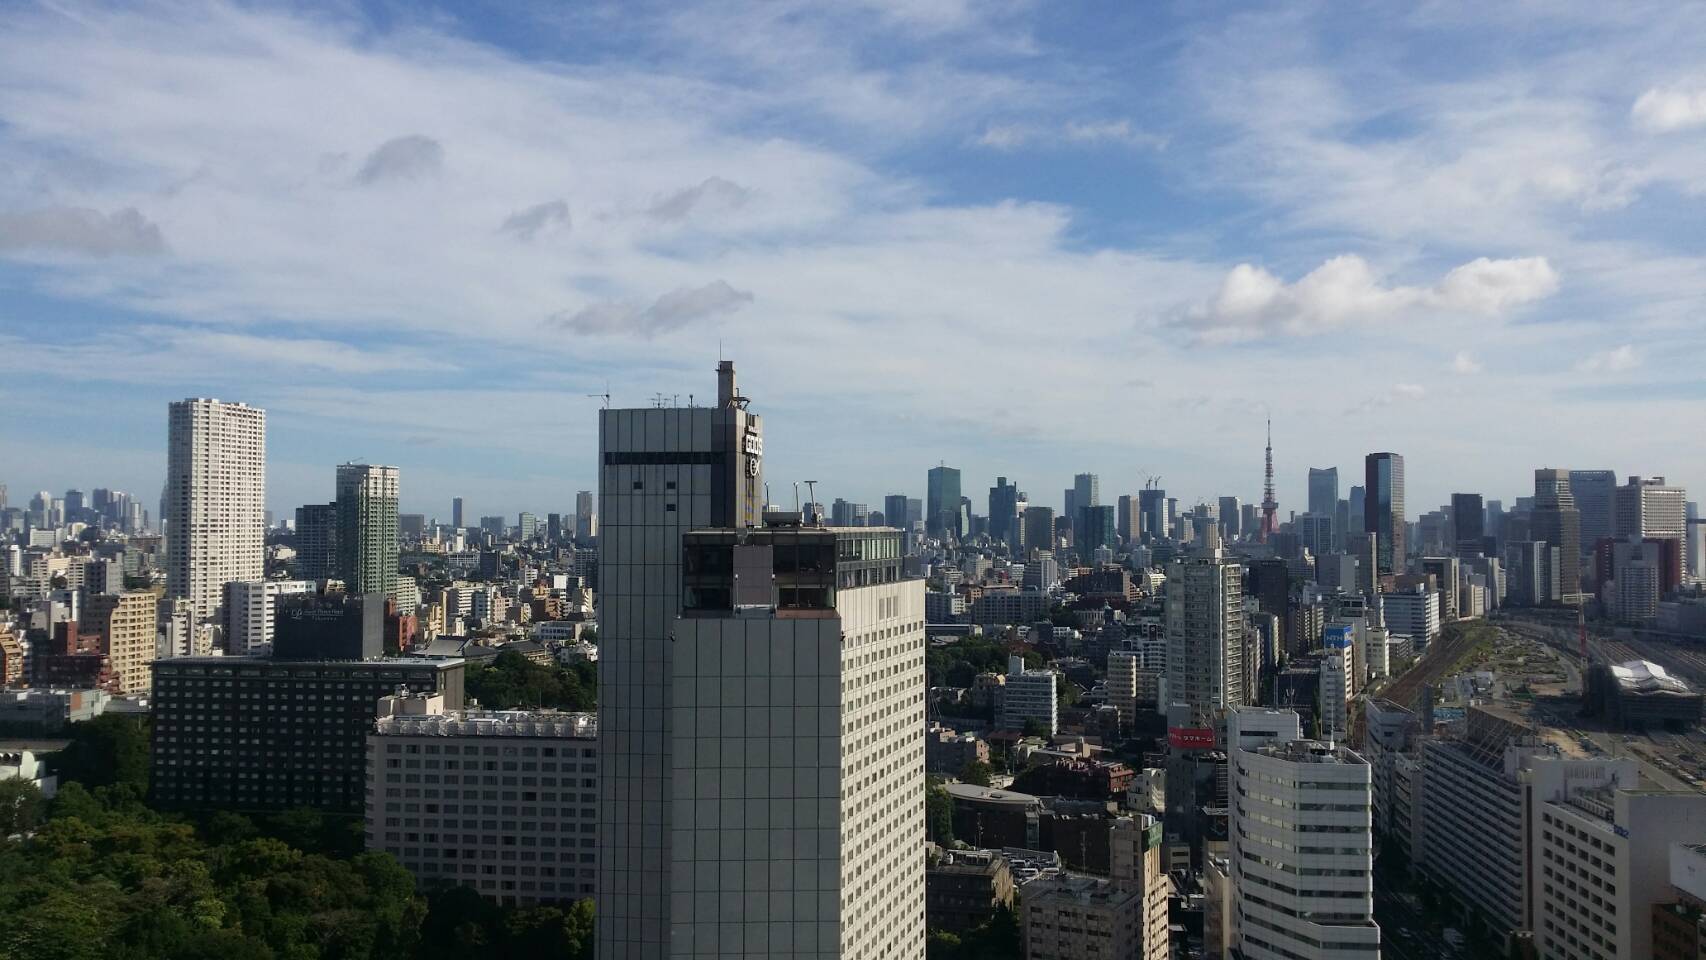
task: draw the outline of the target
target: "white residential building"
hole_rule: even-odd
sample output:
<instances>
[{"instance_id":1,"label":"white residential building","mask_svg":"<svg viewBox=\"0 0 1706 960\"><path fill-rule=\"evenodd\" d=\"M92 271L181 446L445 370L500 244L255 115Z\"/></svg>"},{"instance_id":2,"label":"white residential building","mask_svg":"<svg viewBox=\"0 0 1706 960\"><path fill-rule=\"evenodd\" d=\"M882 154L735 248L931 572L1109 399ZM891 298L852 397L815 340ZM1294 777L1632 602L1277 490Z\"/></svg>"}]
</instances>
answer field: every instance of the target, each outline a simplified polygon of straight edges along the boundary
<instances>
[{"instance_id":1,"label":"white residential building","mask_svg":"<svg viewBox=\"0 0 1706 960\"><path fill-rule=\"evenodd\" d=\"M169 404L167 480L164 502L166 508L167 596L188 599L195 621L218 621L227 582L262 580L264 574L265 481L265 412L258 408L211 399L188 399Z\"/></svg>"},{"instance_id":2,"label":"white residential building","mask_svg":"<svg viewBox=\"0 0 1706 960\"><path fill-rule=\"evenodd\" d=\"M255 656L269 654L273 640L277 597L313 594L316 585L311 581L235 581L226 585L226 608L227 622L226 649L230 654L240 656Z\"/></svg>"},{"instance_id":3,"label":"white residential building","mask_svg":"<svg viewBox=\"0 0 1706 960\"><path fill-rule=\"evenodd\" d=\"M1138 651L1114 650L1109 652L1107 662L1107 681L1106 685L1108 702L1118 710L1122 727L1130 728L1137 714L1139 674L1142 669L1142 656Z\"/></svg>"},{"instance_id":4,"label":"white residential building","mask_svg":"<svg viewBox=\"0 0 1706 960\"><path fill-rule=\"evenodd\" d=\"M1244 960L1379 960L1381 931L1373 918L1373 844L1371 828L1372 785L1370 767L1358 754L1342 746L1301 738L1300 720L1295 712L1243 708L1227 715L1227 737L1231 812L1230 845L1233 945Z\"/></svg>"},{"instance_id":5,"label":"white residential building","mask_svg":"<svg viewBox=\"0 0 1706 960\"><path fill-rule=\"evenodd\" d=\"M1244 704L1249 699L1244 688L1245 668L1243 569L1239 561L1224 554L1216 534L1212 534L1194 555L1168 565L1164 602L1167 651L1166 695L1170 703L1185 703L1190 709L1190 727L1211 727L1218 713Z\"/></svg>"},{"instance_id":6,"label":"white residential building","mask_svg":"<svg viewBox=\"0 0 1706 960\"><path fill-rule=\"evenodd\" d=\"M595 884L598 726L593 714L546 711L445 711L443 694L418 693L383 697L367 745L366 849L389 852L424 886L440 883L465 885L498 902L517 906L591 898Z\"/></svg>"},{"instance_id":7,"label":"white residential building","mask_svg":"<svg viewBox=\"0 0 1706 960\"><path fill-rule=\"evenodd\" d=\"M1058 731L1058 681L1056 672L1050 669L1032 670L1025 669L1023 657L1012 656L1001 692L1001 706L1000 725L1007 729L1022 730L1028 721L1036 721L1051 737Z\"/></svg>"}]
</instances>

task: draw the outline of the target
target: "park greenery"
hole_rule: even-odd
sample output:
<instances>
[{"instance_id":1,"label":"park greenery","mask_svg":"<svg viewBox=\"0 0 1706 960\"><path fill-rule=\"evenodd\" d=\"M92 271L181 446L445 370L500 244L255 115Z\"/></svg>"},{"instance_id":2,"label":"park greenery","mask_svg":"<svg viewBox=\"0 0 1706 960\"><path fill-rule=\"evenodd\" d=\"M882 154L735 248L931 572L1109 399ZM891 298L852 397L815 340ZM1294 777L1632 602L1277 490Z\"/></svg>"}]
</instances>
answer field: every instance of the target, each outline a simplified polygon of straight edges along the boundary
<instances>
[{"instance_id":1,"label":"park greenery","mask_svg":"<svg viewBox=\"0 0 1706 960\"><path fill-rule=\"evenodd\" d=\"M592 957L592 904L504 908L458 886L419 890L413 877L386 853L363 851L360 820L302 808L252 816L223 811L195 817L161 813L147 807L148 731L143 721L108 715L71 726L69 745L50 759L62 780L56 797L45 802L35 786L16 779L0 784L0 918L0 960L462 960L470 956L511 960L575 960Z\"/></svg>"},{"instance_id":2,"label":"park greenery","mask_svg":"<svg viewBox=\"0 0 1706 960\"><path fill-rule=\"evenodd\" d=\"M498 710L552 708L570 711L594 711L597 705L597 664L582 661L571 665L536 663L513 651L498 653L491 664L469 663L465 678L466 697L478 701L482 708Z\"/></svg>"}]
</instances>

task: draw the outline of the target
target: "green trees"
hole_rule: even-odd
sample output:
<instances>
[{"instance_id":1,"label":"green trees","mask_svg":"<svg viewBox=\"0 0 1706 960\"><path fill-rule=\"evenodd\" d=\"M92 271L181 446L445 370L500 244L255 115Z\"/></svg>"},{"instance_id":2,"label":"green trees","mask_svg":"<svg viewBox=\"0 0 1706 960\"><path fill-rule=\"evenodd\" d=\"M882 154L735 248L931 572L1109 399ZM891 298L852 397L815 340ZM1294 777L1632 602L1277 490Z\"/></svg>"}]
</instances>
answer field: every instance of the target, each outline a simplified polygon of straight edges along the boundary
<instances>
[{"instance_id":1,"label":"green trees","mask_svg":"<svg viewBox=\"0 0 1706 960\"><path fill-rule=\"evenodd\" d=\"M991 787L993 769L989 763L975 760L967 763L958 774L958 779L962 782L984 787Z\"/></svg>"},{"instance_id":2,"label":"green trees","mask_svg":"<svg viewBox=\"0 0 1706 960\"><path fill-rule=\"evenodd\" d=\"M597 706L597 673L595 664L583 662L570 666L537 664L514 652L501 652L490 665L469 664L465 680L467 696L477 699L483 708L499 710L549 708L578 711L592 711Z\"/></svg>"},{"instance_id":3,"label":"green trees","mask_svg":"<svg viewBox=\"0 0 1706 960\"><path fill-rule=\"evenodd\" d=\"M254 819L225 811L191 823L152 812L134 800L135 785L116 780L90 791L77 781L65 782L33 836L0 845L0 960L402 960L490 956L500 960L578 960L592 956L592 903L564 907L500 908L463 889L426 896L417 893L414 880L392 857L350 845L350 822L311 811L294 811ZM17 810L31 807L29 791L13 790ZM111 743L104 735L77 742ZM0 783L0 805L10 788Z\"/></svg>"},{"instance_id":4,"label":"green trees","mask_svg":"<svg viewBox=\"0 0 1706 960\"><path fill-rule=\"evenodd\" d=\"M926 954L927 960L1018 960L1022 955L1022 939L1016 914L1011 908L1000 907L989 921L963 934L955 934L942 931L930 931Z\"/></svg>"},{"instance_id":5,"label":"green trees","mask_svg":"<svg viewBox=\"0 0 1706 960\"><path fill-rule=\"evenodd\" d=\"M62 780L76 781L91 791L110 786L128 786L139 798L147 795L150 753L149 732L145 719L108 713L91 720L74 724L69 727L70 744L55 756L53 765Z\"/></svg>"},{"instance_id":6,"label":"green trees","mask_svg":"<svg viewBox=\"0 0 1706 960\"><path fill-rule=\"evenodd\" d=\"M46 809L46 804L39 790L33 783L14 777L0 782L0 841L11 835L30 831L39 823Z\"/></svg>"},{"instance_id":7,"label":"green trees","mask_svg":"<svg viewBox=\"0 0 1706 960\"><path fill-rule=\"evenodd\" d=\"M954 839L953 834L952 801L939 779L932 777L927 780L926 809L927 839L943 847L952 846Z\"/></svg>"}]
</instances>

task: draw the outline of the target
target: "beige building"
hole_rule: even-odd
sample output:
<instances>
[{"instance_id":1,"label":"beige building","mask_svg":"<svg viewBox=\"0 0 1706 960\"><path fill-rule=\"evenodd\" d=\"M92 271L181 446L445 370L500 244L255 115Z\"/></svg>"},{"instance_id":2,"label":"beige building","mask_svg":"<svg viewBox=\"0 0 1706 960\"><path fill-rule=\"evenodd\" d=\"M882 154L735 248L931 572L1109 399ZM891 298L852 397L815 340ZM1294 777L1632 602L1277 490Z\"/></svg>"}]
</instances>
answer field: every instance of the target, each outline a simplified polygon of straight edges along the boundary
<instances>
[{"instance_id":1,"label":"beige building","mask_svg":"<svg viewBox=\"0 0 1706 960\"><path fill-rule=\"evenodd\" d=\"M193 620L219 620L225 598L225 584L235 581L256 581L264 579L265 475L265 412L258 408L211 399L191 399L170 403L167 485L163 504L167 551L168 596L190 600Z\"/></svg>"},{"instance_id":2,"label":"beige building","mask_svg":"<svg viewBox=\"0 0 1706 960\"><path fill-rule=\"evenodd\" d=\"M1020 889L1023 943L1026 960L1165 960L1169 955L1168 906L1169 882L1161 864L1161 823L1155 817L1143 816L1115 820L1111 827L1111 879L1069 875L1034 880Z\"/></svg>"},{"instance_id":3,"label":"beige building","mask_svg":"<svg viewBox=\"0 0 1706 960\"><path fill-rule=\"evenodd\" d=\"M126 697L149 693L151 685L151 664L156 658L157 647L156 596L153 592L137 591L118 594L94 594L85 598L80 633L97 636L101 652L110 660L117 693Z\"/></svg>"},{"instance_id":4,"label":"beige building","mask_svg":"<svg viewBox=\"0 0 1706 960\"><path fill-rule=\"evenodd\" d=\"M1534 881L1534 942L1541 960L1630 960L1654 956L1652 915L1654 906L1674 899L1670 881L1670 847L1675 839L1706 836L1706 795L1695 791L1632 790L1609 788L1571 793L1554 792L1555 799L1538 803L1532 823L1532 843L1537 871Z\"/></svg>"}]
</instances>

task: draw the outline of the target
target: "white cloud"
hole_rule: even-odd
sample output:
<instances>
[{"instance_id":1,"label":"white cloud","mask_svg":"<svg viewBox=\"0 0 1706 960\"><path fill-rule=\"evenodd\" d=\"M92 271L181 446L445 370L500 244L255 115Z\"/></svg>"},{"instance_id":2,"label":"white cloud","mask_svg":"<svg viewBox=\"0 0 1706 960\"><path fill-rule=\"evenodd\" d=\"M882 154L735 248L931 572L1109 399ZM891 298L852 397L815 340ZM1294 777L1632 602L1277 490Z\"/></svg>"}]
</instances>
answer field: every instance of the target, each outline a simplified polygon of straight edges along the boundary
<instances>
[{"instance_id":1,"label":"white cloud","mask_svg":"<svg viewBox=\"0 0 1706 960\"><path fill-rule=\"evenodd\" d=\"M1129 120L1068 121L1057 125L1022 123L989 124L974 141L977 145L1001 151L1011 151L1030 146L1049 148L1071 145L1093 145L1112 144L1138 149L1164 149L1168 142L1167 137L1134 128Z\"/></svg>"},{"instance_id":2,"label":"white cloud","mask_svg":"<svg viewBox=\"0 0 1706 960\"><path fill-rule=\"evenodd\" d=\"M754 299L750 292L735 289L722 279L696 288L681 287L661 296L649 305L626 302L608 302L596 304L571 313L564 311L551 318L556 325L574 332L591 335L631 335L647 338L681 329L696 321L735 311Z\"/></svg>"},{"instance_id":3,"label":"white cloud","mask_svg":"<svg viewBox=\"0 0 1706 960\"><path fill-rule=\"evenodd\" d=\"M1304 336L1357 325L1373 325L1412 308L1494 316L1550 295L1557 290L1557 275L1543 257L1508 260L1479 259L1450 270L1438 283L1428 287L1387 285L1364 258L1348 254L1334 257L1290 285L1261 267L1242 263L1227 274L1215 296L1175 317L1175 321L1210 342L1227 342L1281 335Z\"/></svg>"},{"instance_id":4,"label":"white cloud","mask_svg":"<svg viewBox=\"0 0 1706 960\"><path fill-rule=\"evenodd\" d=\"M92 257L145 256L165 253L167 248L159 227L133 208L127 207L105 215L96 210L76 207L54 206L12 213L0 212L0 253L33 251L49 253L68 253Z\"/></svg>"},{"instance_id":5,"label":"white cloud","mask_svg":"<svg viewBox=\"0 0 1706 960\"><path fill-rule=\"evenodd\" d=\"M1632 104L1631 117L1638 127L1653 132L1667 132L1706 124L1706 87L1693 89L1661 88L1655 87L1647 90Z\"/></svg>"},{"instance_id":6,"label":"white cloud","mask_svg":"<svg viewBox=\"0 0 1706 960\"><path fill-rule=\"evenodd\" d=\"M1642 359L1631 343L1595 353L1578 362L1575 369L1583 373L1615 373L1629 371L1641 365Z\"/></svg>"},{"instance_id":7,"label":"white cloud","mask_svg":"<svg viewBox=\"0 0 1706 960\"><path fill-rule=\"evenodd\" d=\"M1452 372L1461 375L1475 375L1483 372L1485 366L1472 355L1466 351L1459 351L1453 356L1450 366Z\"/></svg>"}]
</instances>

